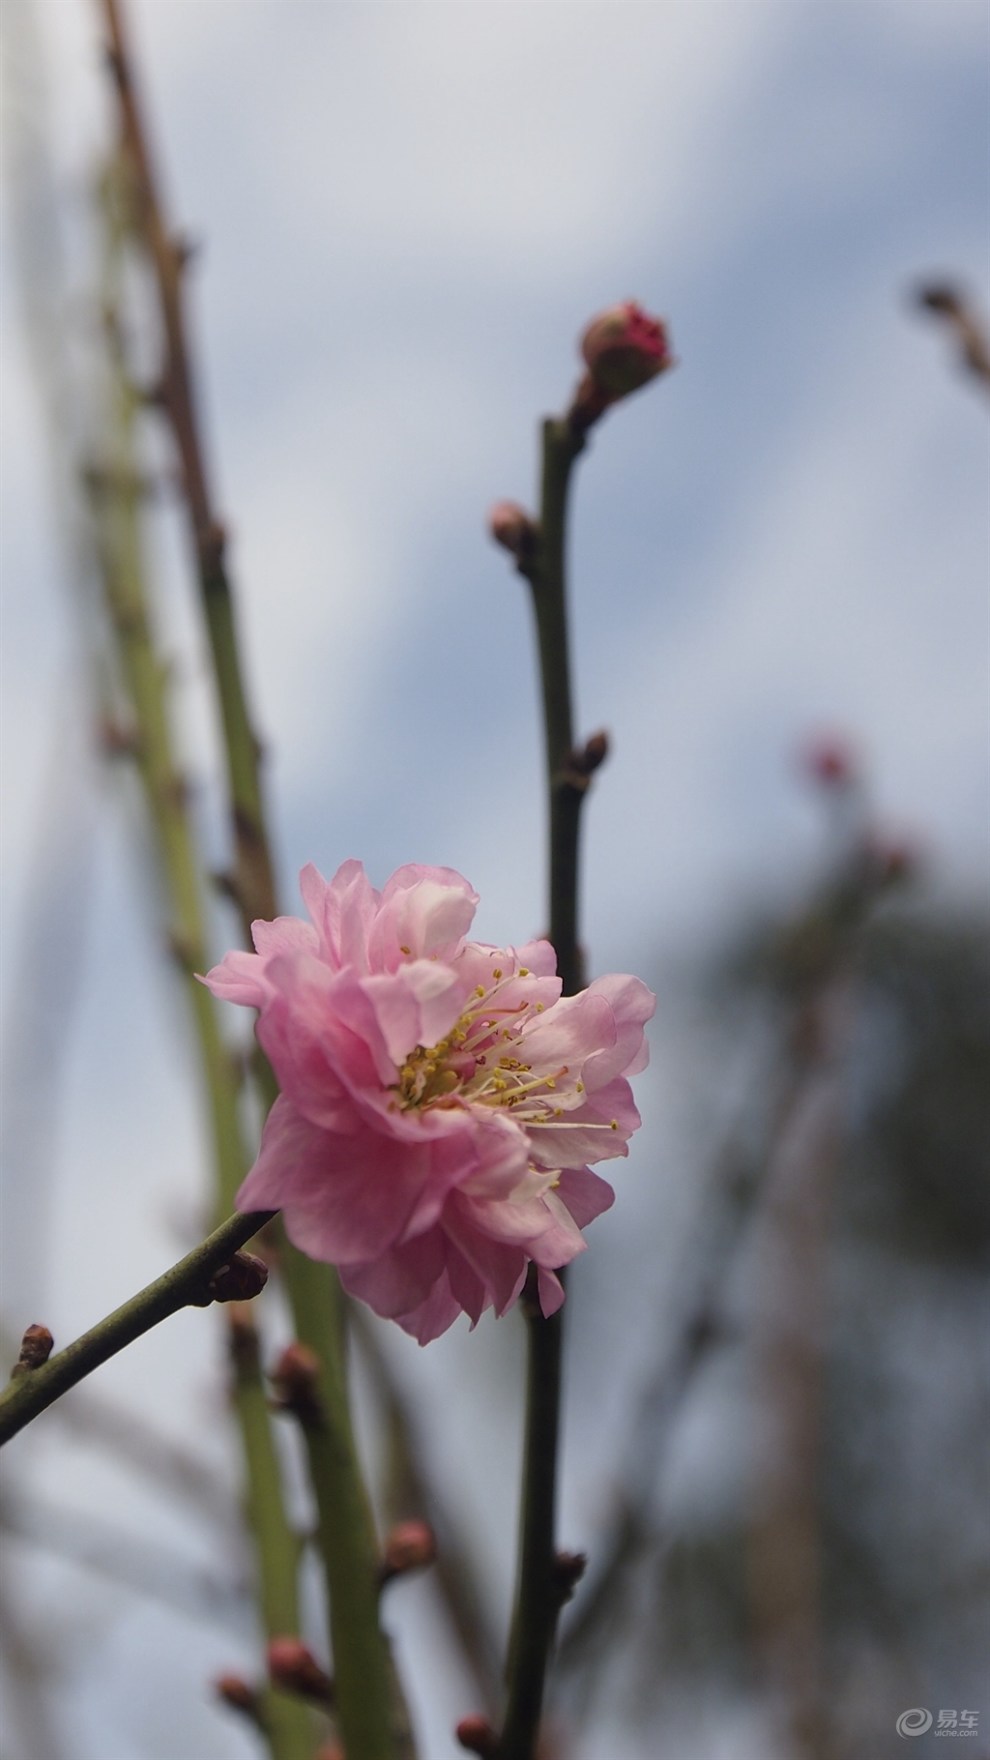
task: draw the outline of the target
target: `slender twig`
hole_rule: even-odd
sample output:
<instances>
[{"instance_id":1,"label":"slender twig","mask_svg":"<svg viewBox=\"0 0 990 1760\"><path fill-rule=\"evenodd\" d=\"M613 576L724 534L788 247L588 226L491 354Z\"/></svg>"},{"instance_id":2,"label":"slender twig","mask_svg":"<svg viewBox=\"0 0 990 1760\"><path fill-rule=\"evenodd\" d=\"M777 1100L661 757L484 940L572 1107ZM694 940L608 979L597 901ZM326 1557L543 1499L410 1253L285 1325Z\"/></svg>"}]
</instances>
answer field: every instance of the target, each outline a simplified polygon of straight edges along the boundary
<instances>
[{"instance_id":1,"label":"slender twig","mask_svg":"<svg viewBox=\"0 0 990 1760\"><path fill-rule=\"evenodd\" d=\"M422 1429L412 1400L403 1389L374 1333L375 1323L367 1310L357 1303L352 1308L353 1332L384 1417L388 1460L384 1500L388 1520L415 1518L425 1521L436 1537L436 1559L431 1572L464 1660L473 1677L483 1711L493 1714L500 1694L500 1641L483 1595L481 1573L467 1534L451 1509L449 1498L440 1499L428 1469Z\"/></svg>"},{"instance_id":2,"label":"slender twig","mask_svg":"<svg viewBox=\"0 0 990 1760\"><path fill-rule=\"evenodd\" d=\"M943 323L955 342L959 361L963 368L986 386L990 388L990 340L986 324L964 292L952 284L939 281L922 285L916 291L917 304Z\"/></svg>"},{"instance_id":3,"label":"slender twig","mask_svg":"<svg viewBox=\"0 0 990 1760\"><path fill-rule=\"evenodd\" d=\"M0 1445L6 1442L62 1395L135 1340L186 1306L207 1306L216 1298L211 1286L213 1278L271 1217L272 1211L233 1215L181 1260L41 1366L17 1377L0 1395Z\"/></svg>"},{"instance_id":4,"label":"slender twig","mask_svg":"<svg viewBox=\"0 0 990 1760\"><path fill-rule=\"evenodd\" d=\"M94 459L84 474L92 510L100 574L120 676L126 697L131 751L140 777L163 877L170 954L181 972L201 1060L213 1143L219 1217L229 1213L250 1161L239 1117L240 1079L235 1062L222 1037L215 1001L196 976L209 968L203 878L204 868L189 808L188 789L176 756L169 696L169 667L157 647L143 528L144 488L135 428L140 402L128 370L119 305L130 216L129 187L125 163L113 161L100 183L105 249L102 303L110 410L104 456Z\"/></svg>"},{"instance_id":5,"label":"slender twig","mask_svg":"<svg viewBox=\"0 0 990 1760\"><path fill-rule=\"evenodd\" d=\"M132 730L131 747L142 784L163 878L171 954L180 969L199 1053L212 1139L218 1216L229 1214L250 1161L239 1113L241 1079L219 1026L215 1000L195 976L209 967L202 858L189 807L188 792L176 761L168 687L169 668L157 650L143 530L143 494L136 426L139 401L128 370L121 307L126 250L133 220L128 165L118 154L100 182L105 254L102 295L109 400L108 455L86 473L92 505L101 578ZM249 1525L255 1549L260 1620L268 1639L299 1632L298 1541L289 1522L282 1478L260 1367L254 1317L239 1303L228 1311L232 1329L233 1405L243 1452ZM264 1727L273 1760L308 1760L313 1742L308 1708L284 1694L271 1693L265 1707Z\"/></svg>"},{"instance_id":6,"label":"slender twig","mask_svg":"<svg viewBox=\"0 0 990 1760\"><path fill-rule=\"evenodd\" d=\"M585 442L566 419L544 422L540 514L534 551L524 570L531 585L537 633L544 720L549 823L549 935L566 995L581 988L583 963L578 937L578 851L581 810L588 782L574 771L574 742L566 596L566 514L571 470ZM532 1286L523 1303L529 1337L519 1562L509 1663L506 1715L497 1750L498 1760L533 1760L541 1718L546 1676L563 1596L556 1568L555 1538L563 1312L544 1318Z\"/></svg>"},{"instance_id":7,"label":"slender twig","mask_svg":"<svg viewBox=\"0 0 990 1760\"><path fill-rule=\"evenodd\" d=\"M185 250L166 225L117 0L99 0L109 39L109 58L118 96L123 137L136 179L143 232L158 291L164 341L160 396L175 439L221 711L235 845L231 888L247 936L252 920L276 915L273 869L260 777L260 747L253 730L244 685L222 527L214 509L200 434L183 301ZM319 1538L328 1594L339 1724L348 1760L394 1760L394 1724L406 1722L378 1617L378 1553L372 1517L359 1466L347 1400L342 1294L334 1272L312 1263L286 1244L282 1263L296 1334L320 1358L323 1425L305 1432L311 1478L319 1512ZM266 1068L258 1085L267 1104L274 1098L275 1087Z\"/></svg>"},{"instance_id":8,"label":"slender twig","mask_svg":"<svg viewBox=\"0 0 990 1760\"><path fill-rule=\"evenodd\" d=\"M214 661L225 740L236 847L232 882L247 921L275 916L275 892L269 844L265 834L260 769L260 747L252 728L244 689L232 593L225 555L225 532L215 510L197 412L191 354L184 311L184 274L189 247L167 228L137 94L118 0L100 0L109 41L109 63L117 89L124 146L130 158L137 188L141 226L155 273L164 341L163 372L157 390L169 420L176 445L209 638Z\"/></svg>"}]
</instances>

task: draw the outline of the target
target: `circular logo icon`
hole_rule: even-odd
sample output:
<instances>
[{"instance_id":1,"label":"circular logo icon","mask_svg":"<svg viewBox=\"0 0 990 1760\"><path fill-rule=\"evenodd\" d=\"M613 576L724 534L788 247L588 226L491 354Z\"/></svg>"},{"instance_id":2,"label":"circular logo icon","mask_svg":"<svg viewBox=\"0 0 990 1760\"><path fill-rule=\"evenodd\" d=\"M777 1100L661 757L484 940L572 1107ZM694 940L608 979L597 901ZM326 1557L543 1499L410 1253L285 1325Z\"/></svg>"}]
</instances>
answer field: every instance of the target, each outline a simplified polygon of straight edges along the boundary
<instances>
[{"instance_id":1,"label":"circular logo icon","mask_svg":"<svg viewBox=\"0 0 990 1760\"><path fill-rule=\"evenodd\" d=\"M898 1734L903 1737L910 1737L922 1735L931 1728L933 1721L932 1713L924 1708L913 1708L904 1711L898 1716L895 1726Z\"/></svg>"}]
</instances>

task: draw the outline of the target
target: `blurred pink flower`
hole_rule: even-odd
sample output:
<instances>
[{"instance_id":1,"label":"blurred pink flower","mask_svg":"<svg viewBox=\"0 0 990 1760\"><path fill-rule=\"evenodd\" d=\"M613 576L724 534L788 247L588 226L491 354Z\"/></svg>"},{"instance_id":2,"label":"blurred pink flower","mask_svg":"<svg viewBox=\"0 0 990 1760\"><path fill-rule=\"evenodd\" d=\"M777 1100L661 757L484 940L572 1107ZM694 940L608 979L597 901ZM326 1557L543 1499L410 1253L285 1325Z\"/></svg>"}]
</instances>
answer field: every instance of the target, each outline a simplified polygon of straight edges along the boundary
<instances>
[{"instance_id":1,"label":"blurred pink flower","mask_svg":"<svg viewBox=\"0 0 990 1760\"><path fill-rule=\"evenodd\" d=\"M627 1140L640 1122L626 1077L646 1067L645 1023L654 1013L654 995L633 976L606 976L575 997L562 998L553 949L545 940L508 950L466 941L478 898L464 879L452 870L406 865L377 893L357 861L348 861L328 884L311 864L300 875L301 892L312 922L287 917L253 924L254 953L233 951L204 979L215 996L259 1009L258 1037L282 1088L265 1126L258 1159L237 1195L240 1210L282 1209L289 1237L308 1255L337 1265L344 1287L425 1343L445 1331L462 1310L475 1322L489 1305L504 1314L520 1293L530 1261L538 1267L540 1304L548 1315L564 1300L556 1272L585 1248L581 1229L613 1203L613 1190L585 1164L627 1154Z\"/></svg>"}]
</instances>

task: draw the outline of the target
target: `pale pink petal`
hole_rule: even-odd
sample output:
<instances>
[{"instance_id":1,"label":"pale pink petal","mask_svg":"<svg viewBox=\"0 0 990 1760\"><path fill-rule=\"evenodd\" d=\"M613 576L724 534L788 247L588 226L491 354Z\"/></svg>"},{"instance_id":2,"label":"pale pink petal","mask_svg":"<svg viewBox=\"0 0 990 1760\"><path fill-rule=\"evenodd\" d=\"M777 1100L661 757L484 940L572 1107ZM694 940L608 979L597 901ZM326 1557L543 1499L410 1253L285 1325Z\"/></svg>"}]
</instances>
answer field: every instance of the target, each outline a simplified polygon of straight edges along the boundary
<instances>
[{"instance_id":1,"label":"pale pink petal","mask_svg":"<svg viewBox=\"0 0 990 1760\"><path fill-rule=\"evenodd\" d=\"M582 1069L586 1061L598 1047L614 1044L616 1031L613 1013L606 1000L585 991L577 995L563 998L525 1027L521 1036L525 1057L537 1073L564 1069L571 1071Z\"/></svg>"},{"instance_id":2,"label":"pale pink petal","mask_svg":"<svg viewBox=\"0 0 990 1760\"><path fill-rule=\"evenodd\" d=\"M507 1198L516 1191L526 1175L529 1161L530 1149L526 1133L507 1113L479 1107L474 1110L472 1125L477 1158L476 1169L462 1188L474 1196L491 1200Z\"/></svg>"},{"instance_id":3,"label":"pale pink petal","mask_svg":"<svg viewBox=\"0 0 990 1760\"><path fill-rule=\"evenodd\" d=\"M423 1304L406 1314L396 1316L399 1325L423 1346L443 1334L465 1309L453 1294L446 1270Z\"/></svg>"},{"instance_id":4,"label":"pale pink petal","mask_svg":"<svg viewBox=\"0 0 990 1760\"><path fill-rule=\"evenodd\" d=\"M538 1296L542 1313L548 1318L562 1307L565 1297L564 1289L558 1277L552 1272L541 1266L538 1270Z\"/></svg>"},{"instance_id":5,"label":"pale pink petal","mask_svg":"<svg viewBox=\"0 0 990 1760\"><path fill-rule=\"evenodd\" d=\"M393 1247L371 1263L341 1267L341 1279L347 1291L363 1300L380 1316L394 1319L419 1307L427 1300L434 1285L445 1273L445 1238L440 1228L434 1228L419 1236L414 1242Z\"/></svg>"},{"instance_id":6,"label":"pale pink petal","mask_svg":"<svg viewBox=\"0 0 990 1760\"><path fill-rule=\"evenodd\" d=\"M403 964L396 972L372 975L362 981L362 990L372 1001L386 1047L393 1064L400 1065L417 1046L433 1046L453 1027L462 1009L462 986L457 973L445 964L417 960Z\"/></svg>"},{"instance_id":7,"label":"pale pink petal","mask_svg":"<svg viewBox=\"0 0 990 1760\"><path fill-rule=\"evenodd\" d=\"M605 1181L585 1167L565 1169L561 1172L555 1196L565 1206L579 1228L584 1229L592 1220L612 1207L615 1197L614 1189Z\"/></svg>"},{"instance_id":8,"label":"pale pink petal","mask_svg":"<svg viewBox=\"0 0 990 1760\"><path fill-rule=\"evenodd\" d=\"M301 949L315 953L319 950L319 938L315 928L298 918L282 916L273 921L257 920L251 924L252 941L259 956L266 960L280 953Z\"/></svg>"},{"instance_id":9,"label":"pale pink petal","mask_svg":"<svg viewBox=\"0 0 990 1760\"><path fill-rule=\"evenodd\" d=\"M368 955L372 970L394 970L404 957L449 959L455 956L474 916L479 898L467 881L453 870L409 865L396 871L383 890L380 907L368 938Z\"/></svg>"},{"instance_id":10,"label":"pale pink petal","mask_svg":"<svg viewBox=\"0 0 990 1760\"><path fill-rule=\"evenodd\" d=\"M465 1293L471 1290L472 1302L465 1301L464 1306L476 1322L489 1299L499 1314L503 1314L517 1297L526 1273L526 1254L518 1243L496 1239L482 1226L477 1225L475 1207L458 1194L452 1198L445 1211L444 1226L446 1232L481 1286L481 1301L468 1283L464 1283ZM457 1294L459 1271L453 1259L449 1268L452 1286Z\"/></svg>"},{"instance_id":11,"label":"pale pink petal","mask_svg":"<svg viewBox=\"0 0 990 1760\"><path fill-rule=\"evenodd\" d=\"M379 895L369 882L360 861L349 860L341 865L329 884L311 863L300 874L300 891L320 936L325 956L335 969L350 965L361 971L368 971L367 938L379 904Z\"/></svg>"},{"instance_id":12,"label":"pale pink petal","mask_svg":"<svg viewBox=\"0 0 990 1760\"><path fill-rule=\"evenodd\" d=\"M653 1017L656 1007L656 996L637 978L625 975L612 975L595 980L589 988L589 994L604 998L612 1008L616 1029L616 1037L613 1045L594 1050L585 1064L584 1079L590 1093L617 1075L630 1076L641 1072L647 1065L649 1053L643 1030L646 1023Z\"/></svg>"},{"instance_id":13,"label":"pale pink petal","mask_svg":"<svg viewBox=\"0 0 990 1760\"><path fill-rule=\"evenodd\" d=\"M264 963L257 955L241 950L232 950L204 976L197 973L198 980L206 986L217 999L252 1007L261 1007L267 992L263 975Z\"/></svg>"}]
</instances>

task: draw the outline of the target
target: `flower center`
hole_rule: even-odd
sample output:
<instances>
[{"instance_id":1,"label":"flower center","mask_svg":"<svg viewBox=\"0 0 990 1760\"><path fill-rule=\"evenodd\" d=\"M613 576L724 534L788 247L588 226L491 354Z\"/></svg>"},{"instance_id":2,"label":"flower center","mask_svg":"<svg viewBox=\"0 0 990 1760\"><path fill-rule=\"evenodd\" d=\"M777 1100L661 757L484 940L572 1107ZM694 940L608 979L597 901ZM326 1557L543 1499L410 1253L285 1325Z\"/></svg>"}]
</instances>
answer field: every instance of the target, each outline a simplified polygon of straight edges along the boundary
<instances>
[{"instance_id":1,"label":"flower center","mask_svg":"<svg viewBox=\"0 0 990 1760\"><path fill-rule=\"evenodd\" d=\"M510 1007L499 1004L498 995L512 979L530 976L525 967L505 978L497 967L492 975L496 982L489 990L479 984L471 1002L445 1037L432 1047L417 1046L402 1065L395 1089L401 1110L424 1109L438 1105L453 1105L460 1101L509 1108L527 1127L562 1115L554 1094L558 1081L569 1073L566 1067L544 1074L534 1074L530 1063L512 1054L511 1046L518 1044L522 1027L532 1012L532 1005L524 1001Z\"/></svg>"}]
</instances>

